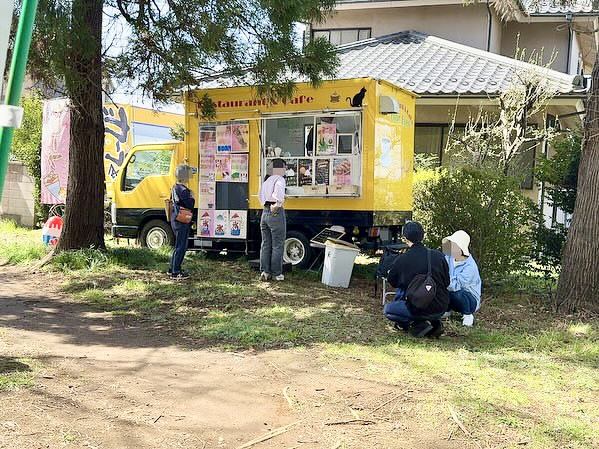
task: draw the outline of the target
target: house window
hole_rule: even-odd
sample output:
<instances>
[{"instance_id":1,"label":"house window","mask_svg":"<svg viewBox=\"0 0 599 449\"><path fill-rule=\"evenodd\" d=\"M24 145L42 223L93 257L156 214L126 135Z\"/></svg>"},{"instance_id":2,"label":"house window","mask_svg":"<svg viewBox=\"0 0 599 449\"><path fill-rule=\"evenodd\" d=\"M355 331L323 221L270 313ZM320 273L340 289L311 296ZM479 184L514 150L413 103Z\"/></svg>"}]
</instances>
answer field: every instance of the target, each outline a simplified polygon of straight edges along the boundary
<instances>
[{"instance_id":1,"label":"house window","mask_svg":"<svg viewBox=\"0 0 599 449\"><path fill-rule=\"evenodd\" d=\"M337 46L354 42L361 40L367 39L371 37L371 28L354 28L352 29L340 29L318 30L314 30L312 33L313 39L320 38L325 38L332 44Z\"/></svg>"}]
</instances>

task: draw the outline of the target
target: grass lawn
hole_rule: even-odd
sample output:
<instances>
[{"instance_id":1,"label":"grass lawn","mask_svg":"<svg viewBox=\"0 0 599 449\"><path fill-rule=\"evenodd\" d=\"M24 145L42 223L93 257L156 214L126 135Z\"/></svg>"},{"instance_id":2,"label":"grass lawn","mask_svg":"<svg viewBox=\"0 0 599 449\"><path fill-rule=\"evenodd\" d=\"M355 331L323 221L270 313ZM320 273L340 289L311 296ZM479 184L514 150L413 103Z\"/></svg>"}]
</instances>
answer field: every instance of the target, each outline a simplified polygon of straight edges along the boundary
<instances>
[{"instance_id":1,"label":"grass lawn","mask_svg":"<svg viewBox=\"0 0 599 449\"><path fill-rule=\"evenodd\" d=\"M522 288L487 288L482 308L472 329L463 328L458 316L448 321L446 334L439 340L415 339L393 330L382 316L380 300L373 295L372 265L358 266L350 289L332 289L321 284L316 273L294 271L281 283L260 283L244 259L233 260L209 259L198 253L188 254L183 267L193 275L189 281L177 283L166 278L169 253L112 245L107 252L85 251L57 255L45 269L62 272L65 280L62 290L76 300L100 310L143 320L147 326L168 329L180 338L183 345L228 350L293 348L302 351L313 351L316 357L334 363L352 363L360 367L360 376L378 379L385 384L409 383L436 402L429 401L432 421L437 411L432 407L440 399L459 412L459 420L476 436L491 435L495 441L505 441L500 447L555 448L599 448L599 322L595 319L556 315L549 308L546 300L527 291L538 292L537 284L522 278L517 279ZM6 222L0 222L0 263L28 264L45 253L39 232L22 230ZM31 370L4 370L3 365L28 366L24 360L2 362L0 357L0 390L31 379Z\"/></svg>"}]
</instances>

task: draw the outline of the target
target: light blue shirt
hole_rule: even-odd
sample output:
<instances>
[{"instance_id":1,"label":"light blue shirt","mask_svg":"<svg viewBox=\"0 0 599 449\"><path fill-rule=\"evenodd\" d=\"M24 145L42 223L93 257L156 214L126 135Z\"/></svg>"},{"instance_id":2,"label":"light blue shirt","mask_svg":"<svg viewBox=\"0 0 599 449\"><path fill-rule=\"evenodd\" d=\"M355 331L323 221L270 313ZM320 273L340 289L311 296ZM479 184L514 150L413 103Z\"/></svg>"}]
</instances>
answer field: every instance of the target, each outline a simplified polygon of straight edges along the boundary
<instances>
[{"instance_id":1,"label":"light blue shirt","mask_svg":"<svg viewBox=\"0 0 599 449\"><path fill-rule=\"evenodd\" d=\"M451 256L445 256L449 266L450 285L448 287L448 291L455 291L464 290L475 296L477 303L477 311L480 306L482 282L480 276L478 267L475 260L471 255L465 260L461 262L456 262Z\"/></svg>"}]
</instances>

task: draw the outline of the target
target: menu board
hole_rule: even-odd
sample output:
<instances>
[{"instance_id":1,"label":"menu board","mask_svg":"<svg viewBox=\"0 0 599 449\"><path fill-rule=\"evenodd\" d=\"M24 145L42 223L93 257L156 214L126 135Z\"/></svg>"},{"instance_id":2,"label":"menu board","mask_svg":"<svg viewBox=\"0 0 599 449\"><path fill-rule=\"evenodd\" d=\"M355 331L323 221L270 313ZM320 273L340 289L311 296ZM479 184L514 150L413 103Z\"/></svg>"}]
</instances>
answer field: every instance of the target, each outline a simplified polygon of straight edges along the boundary
<instances>
[{"instance_id":1,"label":"menu board","mask_svg":"<svg viewBox=\"0 0 599 449\"><path fill-rule=\"evenodd\" d=\"M231 181L236 182L240 182L244 183L248 182L248 170L249 172L248 154L230 154L230 165Z\"/></svg>"},{"instance_id":2,"label":"menu board","mask_svg":"<svg viewBox=\"0 0 599 449\"><path fill-rule=\"evenodd\" d=\"M232 134L231 125L227 124L228 125L216 125L216 148L218 153L227 153L232 151Z\"/></svg>"},{"instance_id":3,"label":"menu board","mask_svg":"<svg viewBox=\"0 0 599 449\"><path fill-rule=\"evenodd\" d=\"M228 191L235 185L235 192L242 191L244 186L235 184L223 185L216 184L221 182L236 183L247 183L249 178L249 124L245 122L230 124L225 123L201 125L199 132L200 136L199 149L199 197L197 202L198 212L198 222L197 233L199 237L208 238L246 238L247 232L247 210L236 210L218 209L226 206L222 199L217 199L217 186ZM241 207L237 205L232 207Z\"/></svg>"},{"instance_id":4,"label":"menu board","mask_svg":"<svg viewBox=\"0 0 599 449\"><path fill-rule=\"evenodd\" d=\"M325 155L335 155L337 151L337 141L336 124L321 123L317 125L316 155L320 156Z\"/></svg>"},{"instance_id":5,"label":"menu board","mask_svg":"<svg viewBox=\"0 0 599 449\"><path fill-rule=\"evenodd\" d=\"M231 152L249 152L249 124L245 123L237 123L232 125L231 126Z\"/></svg>"},{"instance_id":6,"label":"menu board","mask_svg":"<svg viewBox=\"0 0 599 449\"><path fill-rule=\"evenodd\" d=\"M298 182L299 186L309 185L313 185L314 173L313 163L312 159L299 159L298 164Z\"/></svg>"},{"instance_id":7,"label":"menu board","mask_svg":"<svg viewBox=\"0 0 599 449\"><path fill-rule=\"evenodd\" d=\"M333 160L333 185L352 185L352 180L351 175L352 163L349 158L337 158Z\"/></svg>"},{"instance_id":8,"label":"menu board","mask_svg":"<svg viewBox=\"0 0 599 449\"><path fill-rule=\"evenodd\" d=\"M215 209L216 187L215 182L200 182L200 192L198 206L199 209Z\"/></svg>"},{"instance_id":9,"label":"menu board","mask_svg":"<svg viewBox=\"0 0 599 449\"><path fill-rule=\"evenodd\" d=\"M231 180L231 159L229 154L217 154L215 158L216 181L222 181L226 182Z\"/></svg>"},{"instance_id":10,"label":"menu board","mask_svg":"<svg viewBox=\"0 0 599 449\"><path fill-rule=\"evenodd\" d=\"M212 237L214 234L214 210L200 210L198 214L199 218L198 235L202 237Z\"/></svg>"},{"instance_id":11,"label":"menu board","mask_svg":"<svg viewBox=\"0 0 599 449\"><path fill-rule=\"evenodd\" d=\"M298 159L284 159L287 168L285 174L286 186L289 187L298 186Z\"/></svg>"},{"instance_id":12,"label":"menu board","mask_svg":"<svg viewBox=\"0 0 599 449\"><path fill-rule=\"evenodd\" d=\"M322 184L329 185L330 159L316 159L316 171L315 176L316 184Z\"/></svg>"},{"instance_id":13,"label":"menu board","mask_svg":"<svg viewBox=\"0 0 599 449\"><path fill-rule=\"evenodd\" d=\"M200 156L200 182L208 182L216 180L215 161L215 154L205 154Z\"/></svg>"}]
</instances>

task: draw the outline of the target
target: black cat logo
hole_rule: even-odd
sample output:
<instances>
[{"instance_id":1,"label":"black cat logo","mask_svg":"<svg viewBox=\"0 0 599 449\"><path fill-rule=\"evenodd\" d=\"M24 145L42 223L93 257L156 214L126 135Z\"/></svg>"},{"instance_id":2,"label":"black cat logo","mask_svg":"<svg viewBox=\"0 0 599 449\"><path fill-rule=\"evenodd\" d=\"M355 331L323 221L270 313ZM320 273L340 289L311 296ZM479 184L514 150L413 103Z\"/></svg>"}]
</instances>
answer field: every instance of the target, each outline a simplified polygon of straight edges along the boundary
<instances>
[{"instance_id":1,"label":"black cat logo","mask_svg":"<svg viewBox=\"0 0 599 449\"><path fill-rule=\"evenodd\" d=\"M365 96L365 94L367 90L363 87L362 87L359 93L355 94L352 100L350 97L345 98L349 101L350 106L355 107L362 107L362 103Z\"/></svg>"}]
</instances>

